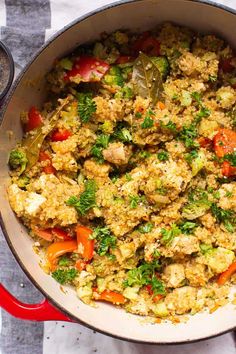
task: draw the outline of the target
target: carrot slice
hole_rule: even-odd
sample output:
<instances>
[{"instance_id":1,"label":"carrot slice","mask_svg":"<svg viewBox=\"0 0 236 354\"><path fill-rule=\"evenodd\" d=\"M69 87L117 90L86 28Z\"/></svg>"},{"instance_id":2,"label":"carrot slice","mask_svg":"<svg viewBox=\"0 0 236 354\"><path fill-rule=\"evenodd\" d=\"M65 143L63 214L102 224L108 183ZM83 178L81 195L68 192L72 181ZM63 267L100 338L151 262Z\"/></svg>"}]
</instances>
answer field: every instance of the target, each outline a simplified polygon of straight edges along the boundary
<instances>
[{"instance_id":1,"label":"carrot slice","mask_svg":"<svg viewBox=\"0 0 236 354\"><path fill-rule=\"evenodd\" d=\"M219 276L217 281L218 285L224 285L236 271L236 262L235 262L231 264L227 270L220 274L220 276Z\"/></svg>"}]
</instances>

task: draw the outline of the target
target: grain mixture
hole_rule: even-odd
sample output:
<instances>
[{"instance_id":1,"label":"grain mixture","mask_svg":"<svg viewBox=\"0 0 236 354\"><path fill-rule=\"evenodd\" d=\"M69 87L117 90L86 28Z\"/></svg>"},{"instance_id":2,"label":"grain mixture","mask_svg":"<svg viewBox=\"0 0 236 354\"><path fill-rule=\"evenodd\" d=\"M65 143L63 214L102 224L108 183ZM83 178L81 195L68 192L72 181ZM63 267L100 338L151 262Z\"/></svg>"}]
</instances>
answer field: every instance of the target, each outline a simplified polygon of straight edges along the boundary
<instances>
[{"instance_id":1,"label":"grain mixture","mask_svg":"<svg viewBox=\"0 0 236 354\"><path fill-rule=\"evenodd\" d=\"M79 48L70 56L57 61L48 76L49 96L42 110L32 107L20 116L25 134L23 140L10 154L11 184L8 189L9 201L16 214L28 229L40 253L44 254L43 268L60 283L74 286L79 298L88 305L103 300L121 306L128 312L173 320L187 313L194 314L207 308L211 312L229 301L229 292L236 280L236 152L236 59L230 46L215 35L199 35L190 30L166 23L157 29L140 34L123 31L102 35L99 41Z\"/></svg>"}]
</instances>

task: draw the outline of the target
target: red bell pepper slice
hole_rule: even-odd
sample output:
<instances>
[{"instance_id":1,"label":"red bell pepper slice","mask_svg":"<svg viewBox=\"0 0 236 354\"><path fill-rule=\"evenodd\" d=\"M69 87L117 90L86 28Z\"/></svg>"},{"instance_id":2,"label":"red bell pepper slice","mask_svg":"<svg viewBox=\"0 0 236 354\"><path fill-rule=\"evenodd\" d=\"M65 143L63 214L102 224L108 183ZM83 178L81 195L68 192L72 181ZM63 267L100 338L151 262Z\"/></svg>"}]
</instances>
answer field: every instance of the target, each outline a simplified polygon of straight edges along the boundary
<instances>
[{"instance_id":1,"label":"red bell pepper slice","mask_svg":"<svg viewBox=\"0 0 236 354\"><path fill-rule=\"evenodd\" d=\"M77 241L75 240L70 240L72 241L55 242L50 245L47 249L47 253L46 251L48 261L50 264L52 269L56 266L57 262L57 259L61 256L67 253L70 253L76 250L77 250Z\"/></svg>"},{"instance_id":2,"label":"red bell pepper slice","mask_svg":"<svg viewBox=\"0 0 236 354\"><path fill-rule=\"evenodd\" d=\"M78 247L78 251L82 256L85 260L91 260L93 257L94 251L94 247L95 241L89 238L92 233L92 230L84 226L80 225L79 224L76 228L77 238Z\"/></svg>"},{"instance_id":3,"label":"red bell pepper slice","mask_svg":"<svg viewBox=\"0 0 236 354\"><path fill-rule=\"evenodd\" d=\"M39 237L47 241L51 241L53 240L53 236L51 230L52 229L43 229L33 228L33 232Z\"/></svg>"},{"instance_id":4,"label":"red bell pepper slice","mask_svg":"<svg viewBox=\"0 0 236 354\"><path fill-rule=\"evenodd\" d=\"M67 240L71 240L72 238L68 233L60 228L57 227L45 229L41 229L34 227L36 228L33 228L34 233L41 238L42 238L47 241L53 241L53 240L55 237L62 240L66 241Z\"/></svg>"},{"instance_id":5,"label":"red bell pepper slice","mask_svg":"<svg viewBox=\"0 0 236 354\"><path fill-rule=\"evenodd\" d=\"M217 281L218 285L223 285L230 279L231 275L235 273L236 271L236 262L235 262L231 264L227 270L220 274L220 276L219 276Z\"/></svg>"},{"instance_id":6,"label":"red bell pepper slice","mask_svg":"<svg viewBox=\"0 0 236 354\"><path fill-rule=\"evenodd\" d=\"M43 119L40 113L36 108L34 105L33 107L31 107L28 113L28 120L25 126L25 131L28 132L32 130L37 128L42 125L43 121Z\"/></svg>"},{"instance_id":7,"label":"red bell pepper slice","mask_svg":"<svg viewBox=\"0 0 236 354\"><path fill-rule=\"evenodd\" d=\"M77 268L80 272L81 271L85 269L87 264L88 264L88 262L81 260L77 260L75 264L76 270Z\"/></svg>"},{"instance_id":8,"label":"red bell pepper slice","mask_svg":"<svg viewBox=\"0 0 236 354\"><path fill-rule=\"evenodd\" d=\"M98 293L96 288L95 287L93 294L93 296L95 300L99 300L113 303L114 304L124 304L126 301L125 297L121 294L113 291L108 290L104 290L102 293Z\"/></svg>"},{"instance_id":9,"label":"red bell pepper slice","mask_svg":"<svg viewBox=\"0 0 236 354\"><path fill-rule=\"evenodd\" d=\"M65 81L69 81L78 76L82 82L87 82L100 81L101 79L106 73L109 69L110 65L107 63L101 60L94 57L93 57L85 55L76 59L72 69L68 71L64 78Z\"/></svg>"},{"instance_id":10,"label":"red bell pepper slice","mask_svg":"<svg viewBox=\"0 0 236 354\"><path fill-rule=\"evenodd\" d=\"M65 129L58 129L54 131L51 136L51 141L55 142L67 140L72 134L69 130Z\"/></svg>"},{"instance_id":11,"label":"red bell pepper slice","mask_svg":"<svg viewBox=\"0 0 236 354\"><path fill-rule=\"evenodd\" d=\"M46 161L48 161L47 166L44 166L43 168L43 172L47 174L55 174L56 171L52 164L50 155L46 152L44 151L40 151L39 158L39 162Z\"/></svg>"},{"instance_id":12,"label":"red bell pepper slice","mask_svg":"<svg viewBox=\"0 0 236 354\"><path fill-rule=\"evenodd\" d=\"M56 227L52 228L51 231L52 235L53 235L57 238L65 241L67 240L71 240L72 238L68 233L60 228Z\"/></svg>"},{"instance_id":13,"label":"red bell pepper slice","mask_svg":"<svg viewBox=\"0 0 236 354\"><path fill-rule=\"evenodd\" d=\"M218 131L218 132L214 137L213 142L214 140L214 149L217 156L217 157L222 158L225 154L232 153L236 148L236 132L233 131L233 130L225 128L223 128Z\"/></svg>"}]
</instances>

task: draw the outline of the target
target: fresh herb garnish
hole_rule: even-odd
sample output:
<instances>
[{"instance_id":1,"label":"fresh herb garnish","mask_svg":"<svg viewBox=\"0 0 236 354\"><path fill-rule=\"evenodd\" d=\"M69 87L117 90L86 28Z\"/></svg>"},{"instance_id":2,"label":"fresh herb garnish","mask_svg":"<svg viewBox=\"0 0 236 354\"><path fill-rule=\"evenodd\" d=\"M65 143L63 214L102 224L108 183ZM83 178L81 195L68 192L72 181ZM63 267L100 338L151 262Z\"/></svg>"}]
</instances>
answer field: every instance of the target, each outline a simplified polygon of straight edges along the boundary
<instances>
[{"instance_id":1,"label":"fresh herb garnish","mask_svg":"<svg viewBox=\"0 0 236 354\"><path fill-rule=\"evenodd\" d=\"M124 127L123 124L119 123L116 128L115 132L113 133L112 137L119 140L123 142L127 142L127 143L132 141L132 136L130 132L127 127Z\"/></svg>"},{"instance_id":2,"label":"fresh herb garnish","mask_svg":"<svg viewBox=\"0 0 236 354\"><path fill-rule=\"evenodd\" d=\"M179 229L180 229L183 234L192 234L197 226L198 226L198 224L194 222L186 221L182 221L182 222L178 224Z\"/></svg>"},{"instance_id":3,"label":"fresh herb garnish","mask_svg":"<svg viewBox=\"0 0 236 354\"><path fill-rule=\"evenodd\" d=\"M76 210L79 214L84 215L93 207L96 206L96 184L94 180L89 180L85 182L85 189L83 193L81 194L79 198L75 196L70 197L67 201L67 205L75 207Z\"/></svg>"},{"instance_id":4,"label":"fresh herb garnish","mask_svg":"<svg viewBox=\"0 0 236 354\"><path fill-rule=\"evenodd\" d=\"M133 209L137 208L137 207L139 204L140 203L145 201L145 199L146 201L145 196L134 195L130 195L129 198L130 203L130 207Z\"/></svg>"},{"instance_id":5,"label":"fresh herb garnish","mask_svg":"<svg viewBox=\"0 0 236 354\"><path fill-rule=\"evenodd\" d=\"M92 94L88 93L78 93L77 98L78 96L78 111L80 118L83 123L87 123L95 112L97 107L95 102L92 98Z\"/></svg>"},{"instance_id":6,"label":"fresh herb garnish","mask_svg":"<svg viewBox=\"0 0 236 354\"><path fill-rule=\"evenodd\" d=\"M132 269L127 272L127 278L124 282L124 286L134 286L136 285L141 287L147 285L151 285L152 289L154 295L159 294L165 294L165 288L163 283L156 276L156 272L160 269L160 265L157 259L155 261L148 263L146 262L139 266L139 267Z\"/></svg>"},{"instance_id":7,"label":"fresh herb garnish","mask_svg":"<svg viewBox=\"0 0 236 354\"><path fill-rule=\"evenodd\" d=\"M111 232L108 227L98 227L96 228L95 228L91 236L89 237L92 239L96 239L97 243L98 243L97 248L97 252L100 256L104 256L109 254L109 249L112 248L112 249L116 247L116 237L111 234Z\"/></svg>"},{"instance_id":8,"label":"fresh herb garnish","mask_svg":"<svg viewBox=\"0 0 236 354\"><path fill-rule=\"evenodd\" d=\"M211 211L214 216L219 223L223 223L224 227L225 225L226 230L232 233L234 232L236 224L236 215L234 211L232 210L226 210L220 207L218 207L216 203L212 203L211 207Z\"/></svg>"},{"instance_id":9,"label":"fresh herb garnish","mask_svg":"<svg viewBox=\"0 0 236 354\"><path fill-rule=\"evenodd\" d=\"M161 241L162 244L169 245L171 244L175 236L176 236L182 233L180 229L176 224L172 224L171 229L168 230L164 228L161 229L161 233L162 237L160 241Z\"/></svg>"},{"instance_id":10,"label":"fresh herb garnish","mask_svg":"<svg viewBox=\"0 0 236 354\"><path fill-rule=\"evenodd\" d=\"M161 121L160 120L160 125L161 127L169 130L173 133L175 133L173 134L177 133L177 128L176 123L175 123L170 120L167 124L165 124Z\"/></svg>"},{"instance_id":11,"label":"fresh herb garnish","mask_svg":"<svg viewBox=\"0 0 236 354\"><path fill-rule=\"evenodd\" d=\"M154 120L150 117L155 115L154 114L151 110L148 110L148 111L145 117L143 123L142 121L141 127L144 129L150 128L154 126Z\"/></svg>"},{"instance_id":12,"label":"fresh herb garnish","mask_svg":"<svg viewBox=\"0 0 236 354\"><path fill-rule=\"evenodd\" d=\"M165 161L169 160L169 156L168 152L164 151L160 151L162 152L157 153L157 156L160 161Z\"/></svg>"},{"instance_id":13,"label":"fresh herb garnish","mask_svg":"<svg viewBox=\"0 0 236 354\"><path fill-rule=\"evenodd\" d=\"M74 280L78 273L78 271L74 268L70 269L59 269L53 272L52 271L52 276L58 283L63 284L69 283L73 280Z\"/></svg>"},{"instance_id":14,"label":"fresh herb garnish","mask_svg":"<svg viewBox=\"0 0 236 354\"><path fill-rule=\"evenodd\" d=\"M69 266L70 264L70 259L67 257L65 256L63 256L59 259L58 264L60 266Z\"/></svg>"},{"instance_id":15,"label":"fresh herb garnish","mask_svg":"<svg viewBox=\"0 0 236 354\"><path fill-rule=\"evenodd\" d=\"M151 232L154 226L151 222L148 222L148 223L141 225L138 227L138 231L145 234L146 233L147 233Z\"/></svg>"},{"instance_id":16,"label":"fresh herb garnish","mask_svg":"<svg viewBox=\"0 0 236 354\"><path fill-rule=\"evenodd\" d=\"M97 139L90 152L92 156L96 159L98 163L103 163L104 161L103 155L102 153L103 149L107 148L109 143L110 137L110 136L105 134L101 134L101 135L97 137Z\"/></svg>"},{"instance_id":17,"label":"fresh herb garnish","mask_svg":"<svg viewBox=\"0 0 236 354\"><path fill-rule=\"evenodd\" d=\"M189 164L193 163L191 162L198 157L198 152L197 150L193 150L191 151L185 155L185 159Z\"/></svg>"}]
</instances>

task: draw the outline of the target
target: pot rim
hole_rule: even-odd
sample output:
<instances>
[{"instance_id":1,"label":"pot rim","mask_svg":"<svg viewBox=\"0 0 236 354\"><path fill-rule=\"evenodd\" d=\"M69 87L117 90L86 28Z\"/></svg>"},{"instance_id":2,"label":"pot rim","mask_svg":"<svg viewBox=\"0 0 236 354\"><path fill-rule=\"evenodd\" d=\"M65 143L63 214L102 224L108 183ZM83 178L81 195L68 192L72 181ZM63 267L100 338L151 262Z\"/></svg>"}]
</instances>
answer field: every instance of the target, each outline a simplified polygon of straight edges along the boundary
<instances>
[{"instance_id":1,"label":"pot rim","mask_svg":"<svg viewBox=\"0 0 236 354\"><path fill-rule=\"evenodd\" d=\"M0 48L3 50L7 57L9 66L9 77L7 83L5 87L0 95L0 100L2 100L7 94L12 84L14 77L15 69L14 65L14 61L11 53L9 49L4 43L3 41L0 41Z\"/></svg>"},{"instance_id":2,"label":"pot rim","mask_svg":"<svg viewBox=\"0 0 236 354\"><path fill-rule=\"evenodd\" d=\"M50 303L75 322L83 325L86 327L96 331L105 335L108 335L114 338L140 344L157 345L167 345L186 344L198 342L208 339L214 338L232 331L236 330L236 323L235 326L212 335L203 337L196 339L191 339L183 341L168 342L164 341L160 342L131 339L127 337L114 334L91 325L79 319L68 311L64 306L53 299L40 285L26 268L22 262L12 243L5 226L4 221L0 211L0 226L2 229L3 234L12 253L21 268L32 283L50 302ZM4 116L10 101L17 87L27 70L40 54L44 52L51 43L69 29L83 21L95 15L111 8L114 8L126 4L144 1L145 0L117 0L115 2L102 6L83 15L74 20L50 37L40 49L38 49L29 62L25 66L11 87L0 110L0 114L3 118L0 124L0 130L4 120ZM194 3L199 3L218 8L222 10L236 15L236 10L229 7L210 0L188 0Z\"/></svg>"}]
</instances>

